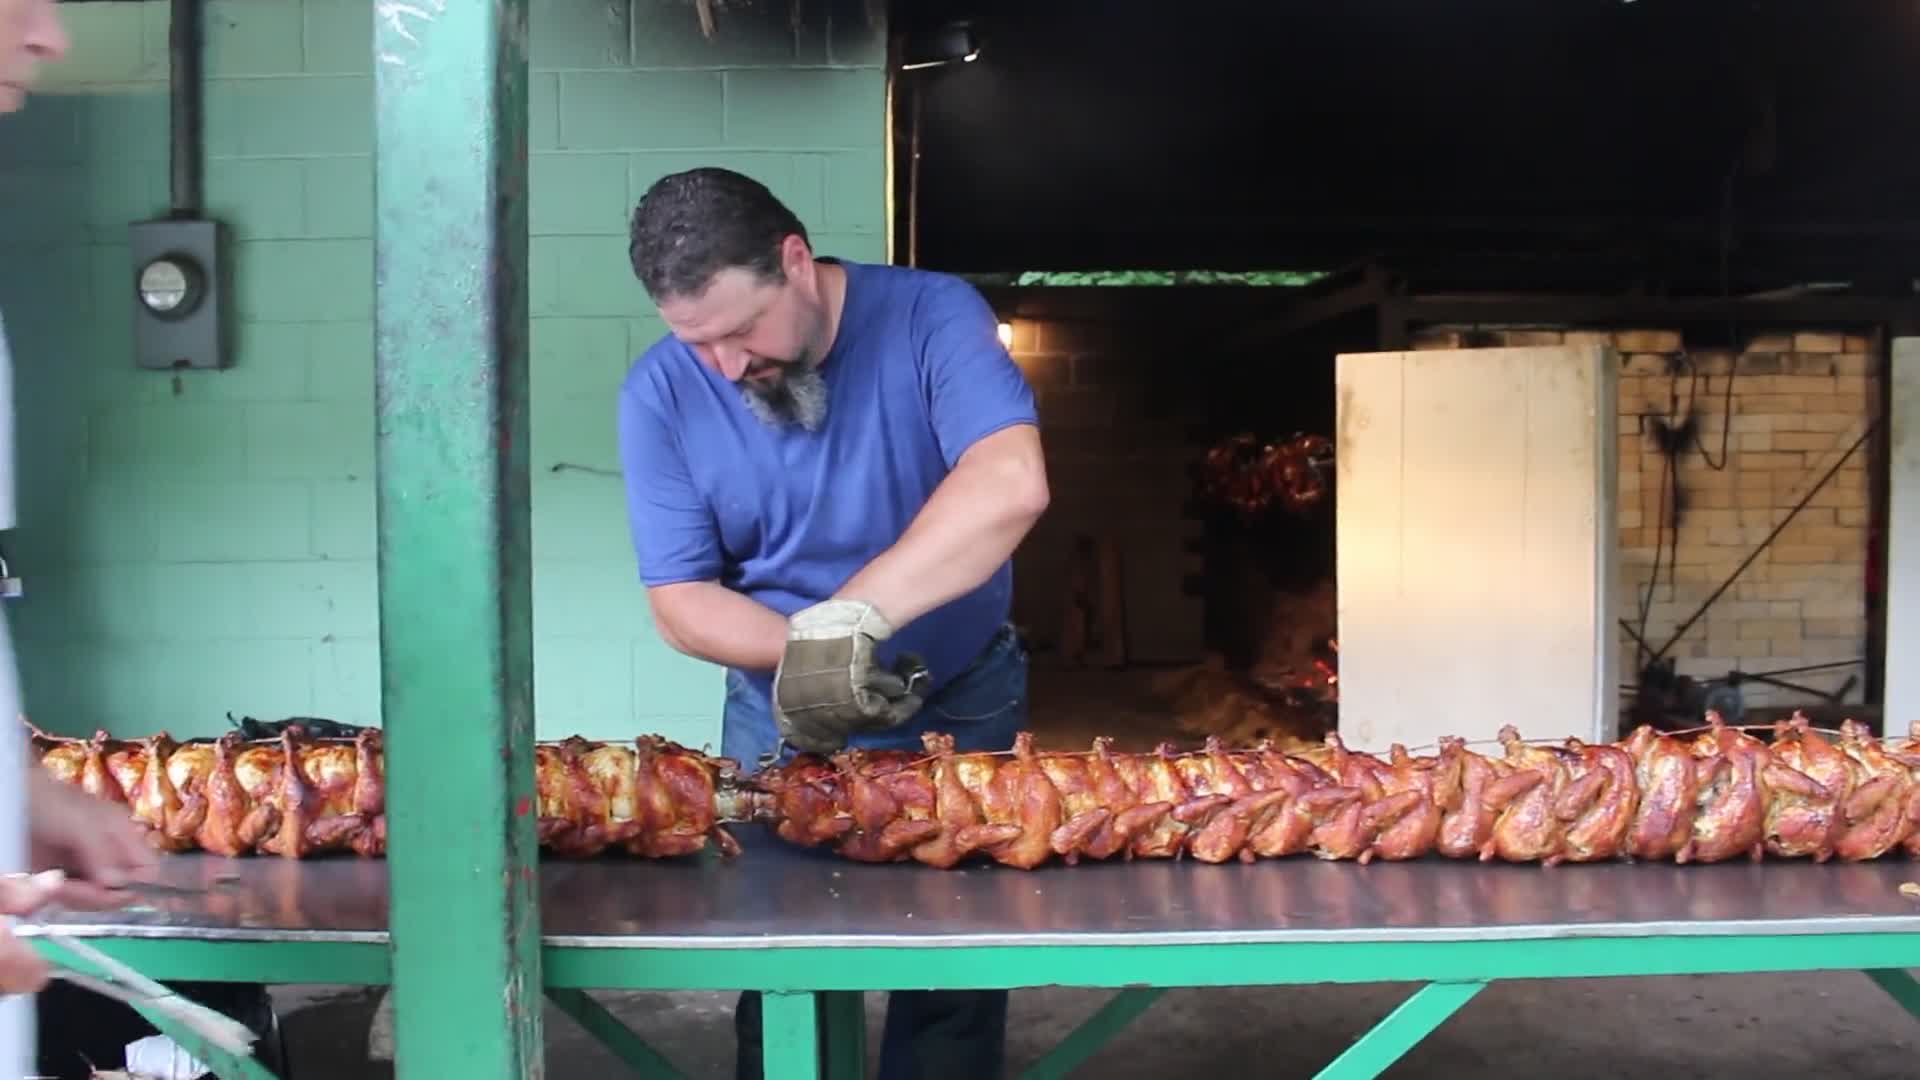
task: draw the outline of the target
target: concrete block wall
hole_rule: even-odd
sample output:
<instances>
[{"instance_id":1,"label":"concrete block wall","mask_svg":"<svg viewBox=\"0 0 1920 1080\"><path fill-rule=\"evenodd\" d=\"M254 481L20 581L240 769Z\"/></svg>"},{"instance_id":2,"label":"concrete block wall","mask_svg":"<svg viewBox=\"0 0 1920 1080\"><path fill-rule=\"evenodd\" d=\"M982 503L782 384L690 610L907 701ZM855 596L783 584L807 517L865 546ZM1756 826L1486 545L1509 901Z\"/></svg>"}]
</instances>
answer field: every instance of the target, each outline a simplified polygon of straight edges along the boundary
<instances>
[{"instance_id":1,"label":"concrete block wall","mask_svg":"<svg viewBox=\"0 0 1920 1080\"><path fill-rule=\"evenodd\" d=\"M1710 597L1855 441L1878 411L1881 345L1874 336L1845 329L1818 328L1750 336L1740 350L1688 348L1681 332L1669 328L1614 330L1442 327L1416 334L1416 349L1608 339L1621 352L1618 526L1623 550L1619 615L1638 626L1642 602L1648 601L1646 634L1657 648ZM1868 646L1873 441L1858 450L1677 643L1672 653L1681 674L1719 678L1732 669L1761 672L1864 657ZM1699 443L1681 457L1677 478L1688 502L1675 533L1661 531L1664 458L1647 417L1681 418L1690 399L1697 410ZM1860 678L1846 700L1859 703L1867 669L1856 664L1783 677L1824 691L1837 689L1849 674ZM1750 705L1804 700L1804 696L1748 682L1741 689ZM1622 632L1623 680L1634 679L1635 645ZM1689 363L1676 378L1671 365L1681 356ZM1731 388L1731 431L1725 426ZM1659 577L1649 596L1657 556Z\"/></svg>"},{"instance_id":2,"label":"concrete block wall","mask_svg":"<svg viewBox=\"0 0 1920 1080\"><path fill-rule=\"evenodd\" d=\"M1129 659L1145 663L1182 663L1200 660L1204 649L1204 600L1186 581L1202 569L1200 553L1191 545L1201 537L1201 523L1186 513L1194 488L1189 471L1205 449L1188 437L1193 417L1167 405L1155 392L1150 369L1168 361L1119 326L1095 320L1028 316L1011 319L1014 357L1035 390L1043 428L1053 498L1048 513L1015 556L1015 615L1043 646L1059 638L1068 572L1077 536L1084 535L1114 540L1120 552Z\"/></svg>"},{"instance_id":3,"label":"concrete block wall","mask_svg":"<svg viewBox=\"0 0 1920 1080\"><path fill-rule=\"evenodd\" d=\"M0 121L0 305L15 352L21 410L22 528L0 539L26 581L27 598L11 606L35 720L55 730L204 735L224 729L226 715L320 715L367 724L380 718L373 518L371 5L361 0L215 0L207 5L206 208L234 229L239 319L236 366L226 372L166 374L133 369L126 224L167 209L166 4L64 4L76 51L24 113ZM723 11L715 41L702 39L693 6L673 0L571 0L534 5L530 96L536 703L540 734L624 738L649 730L697 743L718 738L719 671L671 653L653 633L630 551L614 442L613 394L632 357L664 331L625 262L624 220L638 194L660 174L706 162L736 167L762 178L808 222L823 252L882 262L887 256L884 31L867 23L861 0L808 5L805 25L790 28L785 4Z\"/></svg>"}]
</instances>

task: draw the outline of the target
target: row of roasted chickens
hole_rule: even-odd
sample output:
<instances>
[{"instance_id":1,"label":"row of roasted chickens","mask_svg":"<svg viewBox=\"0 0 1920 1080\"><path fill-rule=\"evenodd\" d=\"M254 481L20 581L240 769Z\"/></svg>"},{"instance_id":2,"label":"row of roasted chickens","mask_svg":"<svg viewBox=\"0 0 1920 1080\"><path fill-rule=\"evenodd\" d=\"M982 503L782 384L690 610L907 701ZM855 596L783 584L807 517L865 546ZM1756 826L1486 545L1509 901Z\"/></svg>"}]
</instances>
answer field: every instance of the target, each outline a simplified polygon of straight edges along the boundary
<instances>
[{"instance_id":1,"label":"row of roasted chickens","mask_svg":"<svg viewBox=\"0 0 1920 1080\"><path fill-rule=\"evenodd\" d=\"M313 739L293 725L272 740L250 741L234 731L212 740L178 742L163 732L140 740L116 740L103 732L84 740L33 732L34 746L47 772L100 798L124 804L155 847L165 851L203 850L228 857L260 852L294 859L343 850L374 858L386 854L387 833L385 765L381 731L370 728L350 738ZM535 746L537 833L543 847L558 854L588 856L613 848L650 859L691 854L713 842L731 854L739 847L718 823L742 818L732 764L651 735L623 745L574 738Z\"/></svg>"},{"instance_id":2,"label":"row of roasted chickens","mask_svg":"<svg viewBox=\"0 0 1920 1080\"><path fill-rule=\"evenodd\" d=\"M1444 739L1434 755L1415 755L1396 745L1386 757L1350 751L1335 734L1311 751L1227 750L1216 741L1200 752L1184 754L1036 753L1025 742L1008 758L946 754L936 741L918 761L899 753L844 756L841 762L816 762L775 792L779 834L798 844L829 844L853 859L950 865L975 852L1007 865L1032 867L1049 858L1190 857L1210 862L1307 854L1326 859L1410 859L1426 855L1553 864L1626 858L1700 863L1747 857L1873 859L1901 847L1920 855L1920 733L1884 746L1854 722L1829 739L1800 717L1779 726L1772 745L1713 716L1709 727L1690 736L1640 729L1620 744L1529 745L1511 726L1501 732L1502 753L1482 756L1457 739Z\"/></svg>"},{"instance_id":3,"label":"row of roasted chickens","mask_svg":"<svg viewBox=\"0 0 1920 1080\"><path fill-rule=\"evenodd\" d=\"M1483 754L1450 737L1428 755L1395 746L1384 756L1352 751L1334 734L1321 745L1284 752L1269 745L1235 749L1214 738L1200 751L1117 754L1103 738L1086 751L1042 753L1024 733L1008 753L956 753L949 735L928 734L924 751L848 751L831 757L807 756L745 776L735 763L649 736L628 745L568 739L535 748L537 831L544 849L563 856L587 857L612 849L642 857L685 856L710 845L737 854L728 822L764 822L790 844L827 847L848 859L950 867L974 857L1025 869L1053 860L1192 857L1209 863L1297 855L1365 861L1426 856L1553 864L1625 858L1703 863L1746 857L1873 859L1898 849L1920 855L1920 724L1905 738L1882 742L1855 721L1824 733L1799 716L1775 726L1770 743L1711 714L1708 726L1694 733L1662 733L1644 727L1617 744L1529 744L1511 726L1500 733L1501 752ZM384 764L377 730L349 739L313 740L294 727L273 741L247 742L238 735L180 745L163 734L142 740L68 739L34 733L42 763L54 776L125 805L160 848L237 855L259 852L295 858L331 851L385 854Z\"/></svg>"}]
</instances>

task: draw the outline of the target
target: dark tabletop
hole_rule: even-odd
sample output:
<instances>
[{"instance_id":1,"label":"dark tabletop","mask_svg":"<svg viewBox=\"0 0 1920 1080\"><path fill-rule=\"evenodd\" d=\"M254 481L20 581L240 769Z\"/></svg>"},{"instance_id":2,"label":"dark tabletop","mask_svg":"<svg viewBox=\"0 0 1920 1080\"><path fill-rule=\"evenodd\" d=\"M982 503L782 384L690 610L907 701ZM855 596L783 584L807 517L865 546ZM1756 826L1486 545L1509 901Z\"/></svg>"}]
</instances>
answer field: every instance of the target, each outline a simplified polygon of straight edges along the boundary
<instances>
[{"instance_id":1,"label":"dark tabletop","mask_svg":"<svg viewBox=\"0 0 1920 1080\"><path fill-rule=\"evenodd\" d=\"M1920 901L1900 895L1900 884L1920 880L1920 863L1899 855L1864 865L1778 861L1708 865L1615 864L1554 867L1430 859L1409 863L1321 862L1310 857L1220 866L1153 860L1020 871L988 866L942 871L911 864L869 866L793 849L754 829L740 829L744 854L657 861L611 857L586 863L547 859L542 866L542 919L550 945L742 949L778 945L936 945L1256 942L1261 941L1389 941L1671 934L1768 934L1830 932L1920 932ZM136 907L118 912L51 913L43 922L73 934L207 939L385 941L388 864L348 855L297 862L267 856L235 860L189 853L162 859L161 883L194 892L144 894Z\"/></svg>"}]
</instances>

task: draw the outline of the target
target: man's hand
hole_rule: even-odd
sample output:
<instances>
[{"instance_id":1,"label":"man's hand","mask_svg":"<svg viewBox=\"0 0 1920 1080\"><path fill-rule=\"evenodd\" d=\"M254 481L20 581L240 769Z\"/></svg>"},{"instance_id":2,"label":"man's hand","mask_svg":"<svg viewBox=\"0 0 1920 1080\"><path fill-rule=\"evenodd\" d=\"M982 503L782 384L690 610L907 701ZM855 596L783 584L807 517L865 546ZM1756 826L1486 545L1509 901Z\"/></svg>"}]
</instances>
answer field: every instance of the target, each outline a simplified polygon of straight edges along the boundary
<instances>
[{"instance_id":1,"label":"man's hand","mask_svg":"<svg viewBox=\"0 0 1920 1080\"><path fill-rule=\"evenodd\" d=\"M51 978L50 966L36 951L0 923L0 994L36 993L43 989ZM55 898L64 885L64 875L56 870L30 876L20 875L0 875L0 916L29 916Z\"/></svg>"},{"instance_id":2,"label":"man's hand","mask_svg":"<svg viewBox=\"0 0 1920 1080\"><path fill-rule=\"evenodd\" d=\"M772 712L783 740L800 750L826 754L844 748L852 732L890 729L907 721L922 705L926 672L918 657L902 656L891 671L876 666L873 647L893 635L892 625L869 603L838 598L804 609L790 618L788 640L773 681Z\"/></svg>"},{"instance_id":3,"label":"man's hand","mask_svg":"<svg viewBox=\"0 0 1920 1080\"><path fill-rule=\"evenodd\" d=\"M70 907L103 909L124 906L133 898L122 890L129 880L156 867L156 855L122 807L94 797L77 788L53 779L34 765L30 782L30 818L31 862L33 867L59 869L67 876L53 898Z\"/></svg>"}]
</instances>

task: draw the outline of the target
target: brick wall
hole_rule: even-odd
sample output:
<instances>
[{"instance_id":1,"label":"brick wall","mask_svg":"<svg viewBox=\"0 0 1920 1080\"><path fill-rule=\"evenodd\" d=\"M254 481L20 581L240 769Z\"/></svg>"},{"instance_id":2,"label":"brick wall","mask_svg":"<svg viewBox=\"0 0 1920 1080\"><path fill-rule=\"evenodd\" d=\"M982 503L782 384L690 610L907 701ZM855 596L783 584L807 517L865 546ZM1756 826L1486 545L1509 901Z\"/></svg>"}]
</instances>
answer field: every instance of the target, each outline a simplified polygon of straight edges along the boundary
<instances>
[{"instance_id":1,"label":"brick wall","mask_svg":"<svg viewBox=\"0 0 1920 1080\"><path fill-rule=\"evenodd\" d=\"M1029 287L990 288L987 295L1013 330L1012 350L1038 395L1053 492L1051 510L1016 554L1015 612L1044 651L1059 638L1074 543L1081 537L1109 540L1121 560L1129 661L1150 665L1195 663L1217 651L1247 665L1291 591L1308 590L1333 574L1331 515L1275 516L1253 524L1197 500L1194 473L1209 446L1241 431L1278 439L1303 431L1332 434L1334 354L1370 346L1371 328L1338 327L1244 348L1233 343L1251 321L1269 317L1281 300L1276 289L1260 287Z\"/></svg>"},{"instance_id":2,"label":"brick wall","mask_svg":"<svg viewBox=\"0 0 1920 1080\"><path fill-rule=\"evenodd\" d=\"M1643 600L1649 600L1645 634L1657 648L1722 584L1859 437L1879 408L1880 343L1872 334L1815 328L1749 336L1739 350L1687 345L1681 332L1669 329L1602 330L1432 327L1415 336L1416 349L1610 340L1621 354L1619 516L1623 562L1619 614L1637 627ZM1875 445L1869 439L1680 640L1673 651L1680 673L1722 677L1732 668L1761 672L1863 657L1869 648L1868 568ZM1682 418L1689 399L1697 407L1699 444L1682 454L1676 474L1687 501L1675 532L1662 532L1662 482L1667 464L1649 420L1656 417ZM1859 702L1867 668L1848 666L1784 677L1823 690L1837 689L1849 674L1861 677L1846 701ZM1802 701L1805 697L1751 682L1741 689L1750 705ZM1624 679L1633 679L1635 645L1623 631ZM1659 581L1647 596L1659 552ZM1687 362L1676 379L1672 363L1683 356ZM1731 429L1725 425L1731 388Z\"/></svg>"},{"instance_id":3,"label":"brick wall","mask_svg":"<svg viewBox=\"0 0 1920 1080\"><path fill-rule=\"evenodd\" d=\"M5 540L28 591L13 608L34 715L55 729L205 734L222 728L226 711L269 717L315 713L363 723L379 720L373 530L371 5L361 0L235 0L207 5L207 209L234 228L239 318L237 366L221 373L156 374L132 368L125 224L166 209L166 4L63 4L77 46L52 91L0 125L1 302L20 370L23 528ZM700 163L729 164L762 178L808 222L824 252L871 260L886 258L884 41L855 0L809 5L806 25L789 29L785 5L722 13L718 39L702 40L691 5L657 0L534 5L530 102L536 697L540 733L622 736L649 729L697 742L717 738L718 672L668 651L652 631L631 558L619 481L596 470L616 469L612 395L631 358L664 331L624 263L624 219L638 193L659 174Z\"/></svg>"},{"instance_id":4,"label":"brick wall","mask_svg":"<svg viewBox=\"0 0 1920 1080\"><path fill-rule=\"evenodd\" d=\"M1273 430L1314 427L1312 418L1284 398L1319 394L1311 356L1273 358L1264 388L1216 363L1203 346L1150 333L1161 291L1109 290L1119 308L1048 313L1037 299L1007 299L1015 355L1039 395L1055 496L1053 509L1016 557L1016 613L1044 646L1057 638L1073 538L1083 534L1112 537L1123 555L1128 628L1135 661L1184 662L1251 630L1258 619L1208 611L1208 597L1189 587L1192 574L1245 574L1241 589L1259 605L1258 571L1241 545L1198 544L1206 526L1190 515L1191 469L1208 439L1262 419ZM1647 601L1646 636L1658 647L1729 577L1863 431L1879 400L1879 341L1850 328L1749 335L1738 354L1707 337L1674 330L1443 326L1420 332L1415 348L1527 345L1606 340L1620 351L1620 615L1636 626ZM1734 669L1762 672L1864 657L1871 644L1867 583L1875 444L1864 445L1678 641L1672 652L1681 673L1717 678ZM1666 465L1649 418L1683 416L1689 399L1697 409L1699 443L1681 454L1677 476L1686 501L1676 532L1661 533L1661 477ZM1827 691L1858 675L1848 701L1860 701L1867 668L1855 664L1785 677ZM1742 691L1754 706L1802 700L1803 696L1750 682ZM1622 631L1626 679L1636 668L1633 641ZM1731 386L1732 424L1723 461L1720 441ZM1371 348L1350 343L1317 348L1315 358L1343 348ZM1236 566L1208 567L1204 551ZM1215 601L1230 607L1231 584ZM1657 550L1661 569L1649 596ZM1235 397L1253 401L1233 415Z\"/></svg>"},{"instance_id":5,"label":"brick wall","mask_svg":"<svg viewBox=\"0 0 1920 1080\"><path fill-rule=\"evenodd\" d=\"M1048 513L1015 556L1016 616L1044 647L1058 638L1071 557L1077 537L1086 536L1113 541L1121 556L1129 659L1136 662L1184 662L1198 659L1202 651L1203 597L1188 588L1188 577L1201 571L1200 556L1191 546L1200 536L1200 523L1186 514L1193 487L1188 471L1204 449L1189 438L1195 417L1156 391L1156 377L1164 380L1166 357L1124 324L1087 318L1034 316L1013 319L1013 355L1035 390L1042 421L1053 498Z\"/></svg>"}]
</instances>

